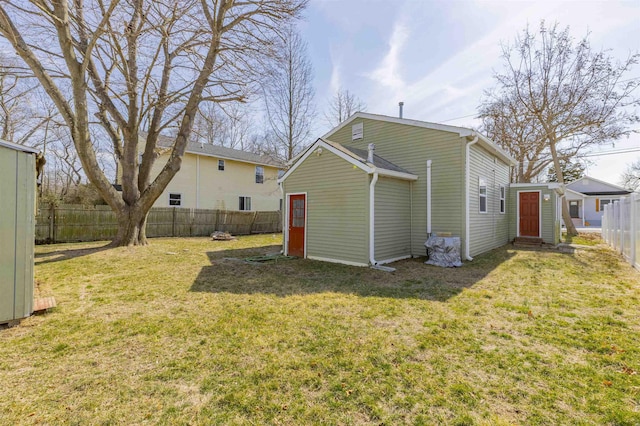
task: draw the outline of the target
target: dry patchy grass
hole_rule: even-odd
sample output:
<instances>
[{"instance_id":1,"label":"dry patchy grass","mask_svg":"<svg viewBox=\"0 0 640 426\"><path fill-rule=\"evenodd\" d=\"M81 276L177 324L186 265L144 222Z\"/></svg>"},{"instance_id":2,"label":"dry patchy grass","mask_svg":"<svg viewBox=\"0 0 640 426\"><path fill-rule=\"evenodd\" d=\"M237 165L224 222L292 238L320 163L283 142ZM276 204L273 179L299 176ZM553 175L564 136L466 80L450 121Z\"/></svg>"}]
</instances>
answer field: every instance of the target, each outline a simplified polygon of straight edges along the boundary
<instances>
[{"instance_id":1,"label":"dry patchy grass","mask_svg":"<svg viewBox=\"0 0 640 426\"><path fill-rule=\"evenodd\" d=\"M206 239L154 239L149 247L104 249L100 243L39 246L36 255L36 277L43 292L54 294L60 306L51 313L24 320L20 326L0 331L0 378L4 394L0 401L0 424L462 424L640 424L640 352L640 276L610 250L580 251L572 256L552 251L514 250L509 246L493 251L456 270L425 266L420 259L398 262L394 273L306 260L289 260L257 265L234 260L276 251L280 236L246 236L232 242L213 242Z\"/></svg>"}]
</instances>

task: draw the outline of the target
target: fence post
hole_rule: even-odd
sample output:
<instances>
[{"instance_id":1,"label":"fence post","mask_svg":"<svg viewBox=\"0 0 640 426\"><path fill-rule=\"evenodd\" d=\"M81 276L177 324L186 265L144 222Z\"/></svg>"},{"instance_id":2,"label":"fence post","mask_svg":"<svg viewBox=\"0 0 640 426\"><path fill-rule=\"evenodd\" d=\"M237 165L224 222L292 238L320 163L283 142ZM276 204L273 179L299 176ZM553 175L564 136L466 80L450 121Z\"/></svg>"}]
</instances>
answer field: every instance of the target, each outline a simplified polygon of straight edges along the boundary
<instances>
[{"instance_id":1,"label":"fence post","mask_svg":"<svg viewBox=\"0 0 640 426\"><path fill-rule=\"evenodd\" d=\"M48 238L51 244L55 243L55 206L53 202L52 201L49 205L49 227Z\"/></svg>"},{"instance_id":2,"label":"fence post","mask_svg":"<svg viewBox=\"0 0 640 426\"><path fill-rule=\"evenodd\" d=\"M636 224L635 217L636 204L636 196L637 195L633 194L629 197L630 201L630 218L629 216L630 224L630 256L629 261L632 266L635 265L636 253L635 254L636 248L635 240Z\"/></svg>"},{"instance_id":3,"label":"fence post","mask_svg":"<svg viewBox=\"0 0 640 426\"><path fill-rule=\"evenodd\" d=\"M173 207L172 218L172 237L175 237L176 219L176 207Z\"/></svg>"}]
</instances>

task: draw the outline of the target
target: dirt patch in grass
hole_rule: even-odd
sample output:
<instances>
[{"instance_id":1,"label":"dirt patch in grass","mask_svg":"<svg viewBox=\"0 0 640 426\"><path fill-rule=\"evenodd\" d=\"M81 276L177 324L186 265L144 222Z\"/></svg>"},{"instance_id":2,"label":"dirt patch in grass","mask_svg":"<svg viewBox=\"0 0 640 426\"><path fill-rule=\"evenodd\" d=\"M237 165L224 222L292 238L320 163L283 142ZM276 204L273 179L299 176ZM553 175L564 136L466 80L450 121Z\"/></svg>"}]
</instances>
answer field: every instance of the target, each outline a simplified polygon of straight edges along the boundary
<instances>
[{"instance_id":1,"label":"dirt patch in grass","mask_svg":"<svg viewBox=\"0 0 640 426\"><path fill-rule=\"evenodd\" d=\"M50 314L27 319L17 327L0 331L0 377L5 393L0 402L0 424L520 424L637 424L640 417L640 316L640 276L615 253L604 248L567 254L546 250L515 250L510 246L494 250L455 270L424 265L422 258L397 262L395 273L299 259L253 264L238 260L279 250L280 235L261 235L220 242L203 239L154 239L148 247L103 249L104 243L37 246L36 278L59 302Z\"/></svg>"}]
</instances>

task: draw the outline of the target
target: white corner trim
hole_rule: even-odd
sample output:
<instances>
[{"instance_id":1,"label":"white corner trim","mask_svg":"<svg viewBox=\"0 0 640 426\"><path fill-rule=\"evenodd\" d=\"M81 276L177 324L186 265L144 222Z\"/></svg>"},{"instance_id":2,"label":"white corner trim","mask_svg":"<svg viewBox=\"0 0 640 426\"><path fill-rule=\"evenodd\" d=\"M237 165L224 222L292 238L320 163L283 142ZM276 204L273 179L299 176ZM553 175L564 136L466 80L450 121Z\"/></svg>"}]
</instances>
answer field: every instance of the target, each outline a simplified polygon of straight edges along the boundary
<instances>
[{"instance_id":1,"label":"white corner trim","mask_svg":"<svg viewBox=\"0 0 640 426\"><path fill-rule=\"evenodd\" d=\"M427 190L426 194L427 200L427 207L426 205L427 210L426 214L427 226L427 230L426 228L428 238L431 234L432 230L431 222L432 218L431 212L432 206L432 202L431 198L432 190L431 186L432 180L431 173L432 161L430 158L426 163L427 169L427 173L426 177L427 183Z\"/></svg>"},{"instance_id":2,"label":"white corner trim","mask_svg":"<svg viewBox=\"0 0 640 426\"><path fill-rule=\"evenodd\" d=\"M465 222L465 259L471 261L474 259L470 256L470 186L471 185L470 178L470 146L477 143L479 139L477 135L473 140L466 143L465 152Z\"/></svg>"},{"instance_id":3,"label":"white corner trim","mask_svg":"<svg viewBox=\"0 0 640 426\"><path fill-rule=\"evenodd\" d=\"M336 259L327 258L314 256L307 256L307 259L320 261L334 263L342 264L352 266L364 267L368 267L370 265L363 263L355 262Z\"/></svg>"}]
</instances>

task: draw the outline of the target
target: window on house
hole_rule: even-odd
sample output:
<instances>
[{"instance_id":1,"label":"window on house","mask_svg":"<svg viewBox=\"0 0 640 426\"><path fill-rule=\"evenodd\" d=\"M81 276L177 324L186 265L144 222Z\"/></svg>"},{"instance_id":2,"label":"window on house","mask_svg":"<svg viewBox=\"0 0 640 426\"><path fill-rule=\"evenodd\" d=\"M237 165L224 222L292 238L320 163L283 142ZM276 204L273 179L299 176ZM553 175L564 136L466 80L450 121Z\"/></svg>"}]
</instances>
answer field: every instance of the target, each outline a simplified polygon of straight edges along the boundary
<instances>
[{"instance_id":1,"label":"window on house","mask_svg":"<svg viewBox=\"0 0 640 426\"><path fill-rule=\"evenodd\" d=\"M602 199L604 200L600 200L600 206L599 210L602 211L604 211L604 207L612 202L612 200L606 200Z\"/></svg>"},{"instance_id":2,"label":"window on house","mask_svg":"<svg viewBox=\"0 0 640 426\"><path fill-rule=\"evenodd\" d=\"M500 186L500 213L503 214L505 213L506 209L506 187L504 186Z\"/></svg>"},{"instance_id":3,"label":"window on house","mask_svg":"<svg viewBox=\"0 0 640 426\"><path fill-rule=\"evenodd\" d=\"M177 193L170 193L169 196L169 205L172 206L181 206L181 194Z\"/></svg>"},{"instance_id":4,"label":"window on house","mask_svg":"<svg viewBox=\"0 0 640 426\"><path fill-rule=\"evenodd\" d=\"M223 160L218 160L218 170L220 171L224 171L225 169L225 161Z\"/></svg>"},{"instance_id":5,"label":"window on house","mask_svg":"<svg viewBox=\"0 0 640 426\"><path fill-rule=\"evenodd\" d=\"M264 170L263 166L256 166L255 169L255 182L261 184L264 182Z\"/></svg>"},{"instance_id":6,"label":"window on house","mask_svg":"<svg viewBox=\"0 0 640 426\"><path fill-rule=\"evenodd\" d=\"M279 211L282 211L283 209L283 199L280 199L279 202Z\"/></svg>"},{"instance_id":7,"label":"window on house","mask_svg":"<svg viewBox=\"0 0 640 426\"><path fill-rule=\"evenodd\" d=\"M479 178L479 212L482 213L487 213L487 189L486 180L482 178Z\"/></svg>"},{"instance_id":8,"label":"window on house","mask_svg":"<svg viewBox=\"0 0 640 426\"><path fill-rule=\"evenodd\" d=\"M242 211L250 211L251 209L251 197L241 196L239 198L239 210Z\"/></svg>"}]
</instances>

